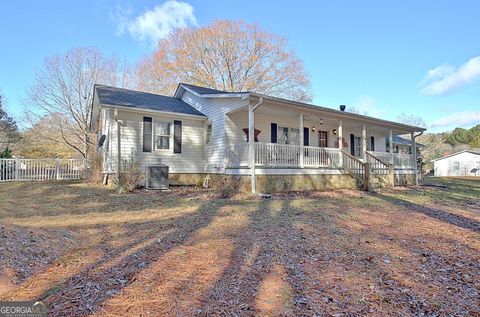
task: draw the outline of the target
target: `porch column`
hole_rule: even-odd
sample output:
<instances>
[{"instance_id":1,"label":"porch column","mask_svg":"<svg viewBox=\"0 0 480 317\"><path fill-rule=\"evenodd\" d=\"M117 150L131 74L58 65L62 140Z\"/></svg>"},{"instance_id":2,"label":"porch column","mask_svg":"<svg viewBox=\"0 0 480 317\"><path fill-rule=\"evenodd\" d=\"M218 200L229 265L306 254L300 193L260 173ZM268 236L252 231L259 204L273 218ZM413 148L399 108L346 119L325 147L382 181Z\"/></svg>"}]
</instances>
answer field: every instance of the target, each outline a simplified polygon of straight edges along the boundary
<instances>
[{"instance_id":1,"label":"porch column","mask_svg":"<svg viewBox=\"0 0 480 317\"><path fill-rule=\"evenodd\" d=\"M417 162L416 147L416 143L415 136L414 132L411 133L412 149L412 155L413 165L415 174L415 185L418 185L418 175Z\"/></svg>"},{"instance_id":2,"label":"porch column","mask_svg":"<svg viewBox=\"0 0 480 317\"><path fill-rule=\"evenodd\" d=\"M338 138L338 147L341 152L343 148L343 123L340 119L338 122L338 132L337 130ZM339 158L339 163L342 168L343 166L343 157L342 153L340 153Z\"/></svg>"},{"instance_id":3,"label":"porch column","mask_svg":"<svg viewBox=\"0 0 480 317\"><path fill-rule=\"evenodd\" d=\"M303 168L304 164L304 117L303 113L300 113L299 120L299 140L300 152L299 163L301 168Z\"/></svg>"},{"instance_id":4,"label":"porch column","mask_svg":"<svg viewBox=\"0 0 480 317\"><path fill-rule=\"evenodd\" d=\"M394 164L394 160L393 145L393 131L391 128L389 131L389 150L391 158L391 163Z\"/></svg>"},{"instance_id":5,"label":"porch column","mask_svg":"<svg viewBox=\"0 0 480 317\"><path fill-rule=\"evenodd\" d=\"M362 158L364 163L365 163L367 159L366 150L367 146L366 135L366 125L363 125L362 128L362 134L361 138L362 146Z\"/></svg>"},{"instance_id":6,"label":"porch column","mask_svg":"<svg viewBox=\"0 0 480 317\"><path fill-rule=\"evenodd\" d=\"M263 97L260 97L257 104L253 105L249 103L248 108L248 133L249 137L248 140L249 158L249 162L251 173L251 189L252 193L256 193L256 187L255 164L255 137L254 112L258 107L262 105L263 101Z\"/></svg>"},{"instance_id":7,"label":"porch column","mask_svg":"<svg viewBox=\"0 0 480 317\"><path fill-rule=\"evenodd\" d=\"M249 143L248 147L249 151L249 162L251 174L251 189L252 193L256 193L256 188L255 165L255 154L254 131L254 109L253 105L249 104L248 109L248 130L249 138L248 136Z\"/></svg>"}]
</instances>

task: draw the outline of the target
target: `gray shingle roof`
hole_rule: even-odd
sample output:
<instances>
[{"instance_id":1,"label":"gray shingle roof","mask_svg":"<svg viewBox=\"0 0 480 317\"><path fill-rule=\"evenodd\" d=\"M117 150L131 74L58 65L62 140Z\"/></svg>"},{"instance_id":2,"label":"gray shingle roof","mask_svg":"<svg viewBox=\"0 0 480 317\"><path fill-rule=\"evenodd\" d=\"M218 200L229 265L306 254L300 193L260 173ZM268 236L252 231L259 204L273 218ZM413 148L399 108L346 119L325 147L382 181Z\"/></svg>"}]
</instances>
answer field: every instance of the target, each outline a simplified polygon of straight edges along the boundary
<instances>
[{"instance_id":1,"label":"gray shingle roof","mask_svg":"<svg viewBox=\"0 0 480 317\"><path fill-rule=\"evenodd\" d=\"M184 86L187 88L192 90L197 93L201 95L206 94L238 94L241 92L233 92L223 91L215 89L204 87L188 84L182 83L180 84Z\"/></svg>"},{"instance_id":2,"label":"gray shingle roof","mask_svg":"<svg viewBox=\"0 0 480 317\"><path fill-rule=\"evenodd\" d=\"M172 97L125 89L101 85L94 85L100 102L102 104L114 105L126 107L139 108L176 113L201 116L205 116L205 115L180 99Z\"/></svg>"}]
</instances>

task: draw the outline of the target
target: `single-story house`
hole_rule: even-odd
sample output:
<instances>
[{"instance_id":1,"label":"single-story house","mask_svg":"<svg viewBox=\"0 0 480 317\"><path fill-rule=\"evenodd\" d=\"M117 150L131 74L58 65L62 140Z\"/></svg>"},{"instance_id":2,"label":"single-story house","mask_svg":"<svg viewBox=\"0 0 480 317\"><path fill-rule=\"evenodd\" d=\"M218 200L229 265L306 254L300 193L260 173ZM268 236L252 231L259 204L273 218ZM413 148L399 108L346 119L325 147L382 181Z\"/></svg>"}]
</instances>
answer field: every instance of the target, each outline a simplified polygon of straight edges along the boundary
<instances>
[{"instance_id":1,"label":"single-story house","mask_svg":"<svg viewBox=\"0 0 480 317\"><path fill-rule=\"evenodd\" d=\"M480 176L480 151L464 150L436 159L430 161L434 163L434 176Z\"/></svg>"},{"instance_id":2,"label":"single-story house","mask_svg":"<svg viewBox=\"0 0 480 317\"><path fill-rule=\"evenodd\" d=\"M103 171L106 175L116 173L124 160L134 160L144 169L151 165L163 164L169 167L169 177L172 184L201 184L229 178L238 183L240 188L255 192L271 192L275 191L383 186L387 184L413 184L417 181L416 154L416 137L424 132L424 128L348 112L341 105L339 110L275 97L252 92L228 92L180 83L172 97L100 85L95 85L90 128L102 140L100 150L103 156ZM398 135L410 135L411 153L404 153L394 149L399 140Z\"/></svg>"}]
</instances>

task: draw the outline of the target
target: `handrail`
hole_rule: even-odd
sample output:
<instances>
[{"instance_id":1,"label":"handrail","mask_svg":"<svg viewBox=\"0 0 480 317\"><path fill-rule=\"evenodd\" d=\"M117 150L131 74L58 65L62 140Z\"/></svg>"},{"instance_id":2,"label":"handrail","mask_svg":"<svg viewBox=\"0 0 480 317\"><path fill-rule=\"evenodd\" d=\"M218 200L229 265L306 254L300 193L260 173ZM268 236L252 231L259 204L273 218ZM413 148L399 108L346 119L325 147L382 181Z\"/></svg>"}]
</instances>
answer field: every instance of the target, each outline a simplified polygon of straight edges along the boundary
<instances>
[{"instance_id":1,"label":"handrail","mask_svg":"<svg viewBox=\"0 0 480 317\"><path fill-rule=\"evenodd\" d=\"M343 169L353 174L357 175L361 175L363 176L365 172L364 169L364 163L355 157L351 155L343 150L341 150L343 161Z\"/></svg>"},{"instance_id":2,"label":"handrail","mask_svg":"<svg viewBox=\"0 0 480 317\"><path fill-rule=\"evenodd\" d=\"M367 159L367 163L370 164L370 171L374 174L381 174L386 175L384 174L389 174L390 170L389 165L373 155L367 151L366 154Z\"/></svg>"},{"instance_id":3,"label":"handrail","mask_svg":"<svg viewBox=\"0 0 480 317\"><path fill-rule=\"evenodd\" d=\"M372 151L366 151L368 157L369 156L373 158L383 164L387 166L390 164L391 164L376 156L374 154Z\"/></svg>"},{"instance_id":4,"label":"handrail","mask_svg":"<svg viewBox=\"0 0 480 317\"><path fill-rule=\"evenodd\" d=\"M363 165L363 162L354 156L342 149L343 150L341 150L343 154L344 154L348 157L354 160Z\"/></svg>"}]
</instances>

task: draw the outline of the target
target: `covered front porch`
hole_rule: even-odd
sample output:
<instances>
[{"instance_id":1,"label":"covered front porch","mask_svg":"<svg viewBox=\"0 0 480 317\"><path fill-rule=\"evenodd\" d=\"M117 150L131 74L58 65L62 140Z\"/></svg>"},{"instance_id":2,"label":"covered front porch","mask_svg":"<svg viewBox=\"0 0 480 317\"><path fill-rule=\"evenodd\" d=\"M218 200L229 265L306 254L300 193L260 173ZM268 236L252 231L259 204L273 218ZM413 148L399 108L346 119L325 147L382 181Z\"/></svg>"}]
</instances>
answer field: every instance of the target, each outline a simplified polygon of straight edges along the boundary
<instances>
[{"instance_id":1,"label":"covered front porch","mask_svg":"<svg viewBox=\"0 0 480 317\"><path fill-rule=\"evenodd\" d=\"M273 98L264 99L261 95L257 100L251 100L249 105L227 114L225 121L225 167L226 171L234 169L249 169L252 185L252 191L255 192L255 170L284 169L286 174L294 169L305 169L305 175L315 169L321 169L326 174L333 172L350 174L362 179L369 174L386 174L396 171L414 174L416 169L415 127L356 114L341 110L341 111ZM411 154L394 153L394 144L393 135L410 135L413 144Z\"/></svg>"}]
</instances>

